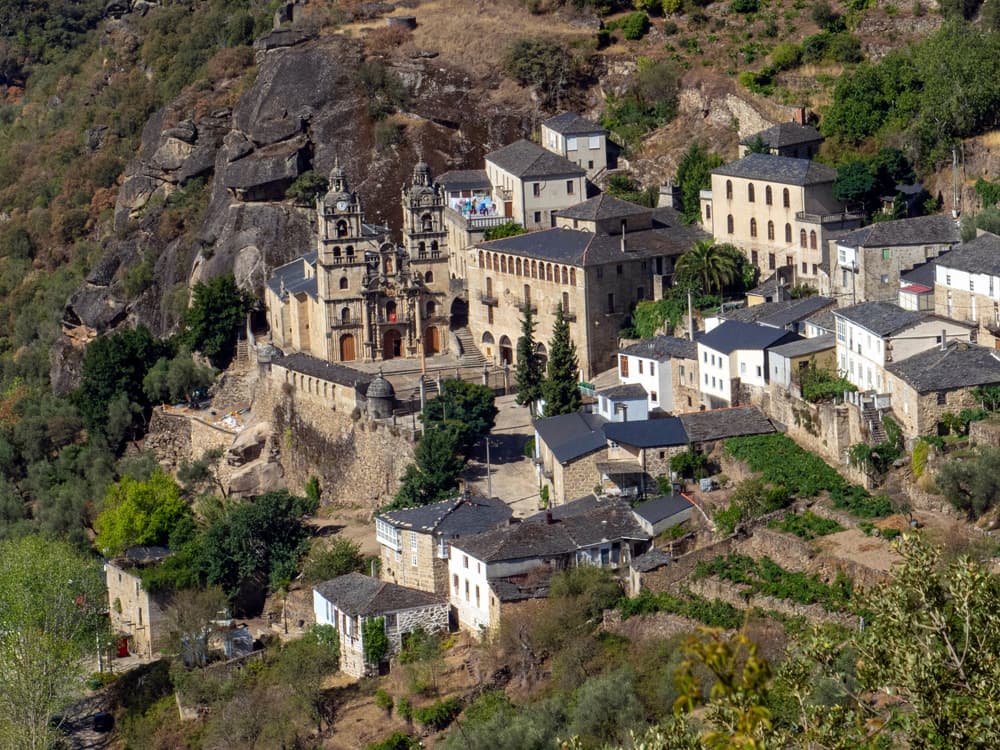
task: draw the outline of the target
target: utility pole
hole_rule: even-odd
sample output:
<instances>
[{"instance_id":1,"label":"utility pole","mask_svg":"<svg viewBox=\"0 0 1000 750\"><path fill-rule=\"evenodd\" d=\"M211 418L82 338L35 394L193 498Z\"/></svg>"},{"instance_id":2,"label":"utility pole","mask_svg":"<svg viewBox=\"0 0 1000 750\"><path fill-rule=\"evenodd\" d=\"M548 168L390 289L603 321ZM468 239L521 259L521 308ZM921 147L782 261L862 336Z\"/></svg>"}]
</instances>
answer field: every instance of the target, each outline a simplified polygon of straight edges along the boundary
<instances>
[{"instance_id":1,"label":"utility pole","mask_svg":"<svg viewBox=\"0 0 1000 750\"><path fill-rule=\"evenodd\" d=\"M491 471L490 448L490 441L488 437L485 439L487 470L487 496L492 498Z\"/></svg>"},{"instance_id":2,"label":"utility pole","mask_svg":"<svg viewBox=\"0 0 1000 750\"><path fill-rule=\"evenodd\" d=\"M694 328L693 313L692 291L688 287L687 293L688 311L689 341L693 341Z\"/></svg>"}]
</instances>

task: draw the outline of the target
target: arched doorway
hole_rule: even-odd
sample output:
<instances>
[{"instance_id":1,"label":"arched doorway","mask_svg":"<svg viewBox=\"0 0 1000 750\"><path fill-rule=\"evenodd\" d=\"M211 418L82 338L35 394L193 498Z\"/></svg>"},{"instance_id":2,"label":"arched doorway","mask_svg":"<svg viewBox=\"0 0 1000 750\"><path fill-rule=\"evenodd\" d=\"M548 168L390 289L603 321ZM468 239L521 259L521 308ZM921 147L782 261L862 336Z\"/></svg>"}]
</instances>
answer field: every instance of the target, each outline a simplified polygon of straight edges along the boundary
<instances>
[{"instance_id":1,"label":"arched doorway","mask_svg":"<svg viewBox=\"0 0 1000 750\"><path fill-rule=\"evenodd\" d=\"M340 351L340 361L353 361L356 359L355 340L354 336L351 334L345 334L340 337L339 347Z\"/></svg>"},{"instance_id":2,"label":"arched doorway","mask_svg":"<svg viewBox=\"0 0 1000 750\"><path fill-rule=\"evenodd\" d=\"M547 365L547 351L545 345L542 343L536 343L536 355L538 359L540 366L544 369Z\"/></svg>"},{"instance_id":3,"label":"arched doorway","mask_svg":"<svg viewBox=\"0 0 1000 750\"><path fill-rule=\"evenodd\" d=\"M398 330L390 329L385 332L383 339L383 359L392 359L401 356L401 336Z\"/></svg>"},{"instance_id":4,"label":"arched doorway","mask_svg":"<svg viewBox=\"0 0 1000 750\"><path fill-rule=\"evenodd\" d=\"M456 297L451 304L450 315L450 324L451 328L460 328L468 325L468 303L460 297Z\"/></svg>"},{"instance_id":5,"label":"arched doorway","mask_svg":"<svg viewBox=\"0 0 1000 750\"><path fill-rule=\"evenodd\" d=\"M501 366L507 364L514 365L514 354L513 347L509 338L505 335L502 335L499 341L500 362Z\"/></svg>"},{"instance_id":6,"label":"arched doorway","mask_svg":"<svg viewBox=\"0 0 1000 750\"><path fill-rule=\"evenodd\" d=\"M491 333L488 331L483 333L481 341L481 348L487 359L491 359L493 357L494 339Z\"/></svg>"},{"instance_id":7,"label":"arched doorway","mask_svg":"<svg viewBox=\"0 0 1000 750\"><path fill-rule=\"evenodd\" d=\"M423 339L424 355L432 355L440 352L440 341L438 329L434 326L429 326L424 330Z\"/></svg>"}]
</instances>

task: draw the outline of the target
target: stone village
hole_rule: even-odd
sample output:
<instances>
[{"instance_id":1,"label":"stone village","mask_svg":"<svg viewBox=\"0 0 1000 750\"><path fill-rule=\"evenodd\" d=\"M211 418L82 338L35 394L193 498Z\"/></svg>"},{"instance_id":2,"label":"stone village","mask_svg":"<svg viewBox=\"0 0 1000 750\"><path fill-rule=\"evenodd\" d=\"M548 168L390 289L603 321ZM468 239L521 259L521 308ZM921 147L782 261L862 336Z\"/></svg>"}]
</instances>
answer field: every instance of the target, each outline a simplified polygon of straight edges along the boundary
<instances>
[{"instance_id":1,"label":"stone village","mask_svg":"<svg viewBox=\"0 0 1000 750\"><path fill-rule=\"evenodd\" d=\"M833 197L834 170L811 160L822 137L797 110L793 120L758 133L770 152L749 154L714 170L700 197L700 225L685 224L674 204L675 188L664 185L655 209L630 203L599 190L613 166L605 130L570 112L543 122L538 143L521 139L487 155L482 168L434 174L419 162L401 193L402 242L365 218L364 201L339 163L330 174L329 191L316 200L316 244L295 261L274 269L265 284L266 331L248 331L239 356L243 374L224 376L251 395L252 405L238 432L204 418L157 411L150 443L162 463L215 446L229 451L222 477L236 496L298 485L317 472L332 500L379 508L389 499L420 430L413 414L455 376L510 393L524 309L535 313L537 354L544 363L557 311L569 322L585 404L579 413L537 419L528 427L533 453L518 468L532 475L529 508L496 481L466 485L455 497L428 506L369 514L368 534L378 546L379 578L354 573L316 585L294 619L337 627L343 671L357 678L380 668L365 661L364 622L381 617L393 654L412 630L490 632L502 614L546 594L552 572L580 564L616 570L630 595L675 587L693 568L691 524L711 524L699 500L712 484L686 489L671 468L671 458L686 452L710 453L724 439L782 432L864 485L872 479L847 461L851 445L883 443L889 415L908 444L935 432L943 414L978 405L975 389L1000 383L1000 237L985 233L962 243L955 221L947 216L908 218L868 225ZM660 299L671 287L676 261L700 241L735 244L762 276L742 306L692 317L675 334L624 342L619 333L637 302ZM151 658L164 644L163 603L142 590L136 569L162 561L168 549L136 548L106 566L113 624L138 656ZM830 401L811 403L802 396L802 374L812 367L837 373L855 388ZM512 221L527 232L487 241L483 234ZM747 528L718 544L747 544ZM752 544L765 544L770 531L754 528ZM791 290L805 284L817 294L792 298Z\"/></svg>"}]
</instances>

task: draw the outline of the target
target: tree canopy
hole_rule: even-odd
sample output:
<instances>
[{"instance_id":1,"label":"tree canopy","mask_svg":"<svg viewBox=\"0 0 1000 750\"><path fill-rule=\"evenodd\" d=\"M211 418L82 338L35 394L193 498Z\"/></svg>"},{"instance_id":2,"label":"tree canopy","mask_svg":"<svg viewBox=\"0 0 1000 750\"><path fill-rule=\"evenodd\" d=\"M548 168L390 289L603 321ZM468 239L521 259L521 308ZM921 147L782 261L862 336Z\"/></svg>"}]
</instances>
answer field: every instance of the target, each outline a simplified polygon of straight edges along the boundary
<instances>
[{"instance_id":1,"label":"tree canopy","mask_svg":"<svg viewBox=\"0 0 1000 750\"><path fill-rule=\"evenodd\" d=\"M427 402L419 418L427 429L437 429L444 425L454 431L458 439L459 448L463 454L468 454L475 442L489 433L493 427L498 410L495 405L495 393L487 386L458 379L442 380L442 393Z\"/></svg>"},{"instance_id":2,"label":"tree canopy","mask_svg":"<svg viewBox=\"0 0 1000 750\"><path fill-rule=\"evenodd\" d=\"M197 283L194 288L191 306L185 311L177 338L179 343L193 351L199 351L208 357L214 367L224 369L233 357L238 336L245 323L245 317L252 305L252 298L238 287L232 274L215 277L206 283Z\"/></svg>"},{"instance_id":3,"label":"tree canopy","mask_svg":"<svg viewBox=\"0 0 1000 750\"><path fill-rule=\"evenodd\" d=\"M738 264L733 254L726 251L724 246L716 244L711 240L698 240L692 248L678 259L675 265L675 279L680 286L689 285L706 293L719 292L737 279Z\"/></svg>"},{"instance_id":4,"label":"tree canopy","mask_svg":"<svg viewBox=\"0 0 1000 750\"><path fill-rule=\"evenodd\" d=\"M696 142L691 144L682 157L678 165L675 181L681 190L682 212L686 222L694 224L700 222L700 190L711 188L711 170L724 164L722 158L717 154L709 152L700 143Z\"/></svg>"},{"instance_id":5,"label":"tree canopy","mask_svg":"<svg viewBox=\"0 0 1000 750\"><path fill-rule=\"evenodd\" d=\"M109 557L121 554L127 547L135 545L169 545L178 546L190 538L194 529L193 513L181 497L180 489L171 477L158 468L145 482L124 477L108 489L102 504L102 510L95 522L97 533L95 544L102 554Z\"/></svg>"},{"instance_id":6,"label":"tree canopy","mask_svg":"<svg viewBox=\"0 0 1000 750\"><path fill-rule=\"evenodd\" d=\"M534 416L537 402L541 397L541 388L544 377L542 366L536 350L536 345L534 339L534 332L536 325L530 304L522 308L521 333L517 343L515 378L517 389L516 402L520 405L529 407L530 413Z\"/></svg>"},{"instance_id":7,"label":"tree canopy","mask_svg":"<svg viewBox=\"0 0 1000 750\"><path fill-rule=\"evenodd\" d=\"M425 505L446 499L456 492L460 475L465 465L461 450L461 439L457 430L448 424L432 429L425 429L415 449L413 463L407 466L402 478L400 487L388 509L395 509Z\"/></svg>"},{"instance_id":8,"label":"tree canopy","mask_svg":"<svg viewBox=\"0 0 1000 750\"><path fill-rule=\"evenodd\" d=\"M546 378L542 385L542 396L544 400L544 416L549 417L576 412L580 409L582 402L579 390L579 368L576 347L570 336L569 325L564 316L561 303L557 308L552 337L550 344Z\"/></svg>"}]
</instances>

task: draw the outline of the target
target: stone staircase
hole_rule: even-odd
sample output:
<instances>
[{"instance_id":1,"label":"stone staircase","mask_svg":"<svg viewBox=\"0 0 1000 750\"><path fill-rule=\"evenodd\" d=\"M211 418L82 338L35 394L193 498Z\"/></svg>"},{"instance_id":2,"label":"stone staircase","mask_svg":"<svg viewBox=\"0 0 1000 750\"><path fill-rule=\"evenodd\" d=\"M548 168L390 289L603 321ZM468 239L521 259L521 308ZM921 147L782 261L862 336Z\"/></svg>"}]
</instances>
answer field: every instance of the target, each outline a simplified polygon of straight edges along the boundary
<instances>
[{"instance_id":1,"label":"stone staircase","mask_svg":"<svg viewBox=\"0 0 1000 750\"><path fill-rule=\"evenodd\" d=\"M237 343L235 357L235 361L239 363L247 363L250 361L249 352L249 342L245 339L240 339Z\"/></svg>"},{"instance_id":2,"label":"stone staircase","mask_svg":"<svg viewBox=\"0 0 1000 750\"><path fill-rule=\"evenodd\" d=\"M869 429L870 436L873 444L877 444L887 441L887 436L878 411L873 405L869 404L864 407L862 411L862 415L865 422Z\"/></svg>"},{"instance_id":3,"label":"stone staircase","mask_svg":"<svg viewBox=\"0 0 1000 750\"><path fill-rule=\"evenodd\" d=\"M460 327L453 330L461 348L461 354L459 358L460 365L463 367L480 367L487 362L476 345L470 330L466 327Z\"/></svg>"}]
</instances>

